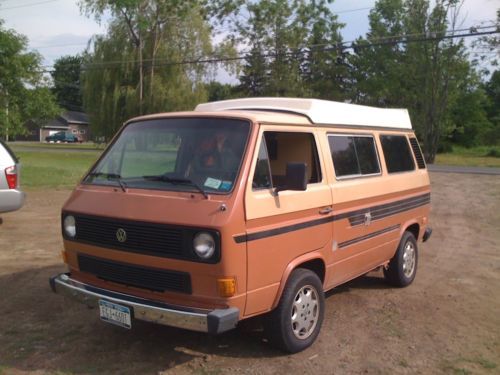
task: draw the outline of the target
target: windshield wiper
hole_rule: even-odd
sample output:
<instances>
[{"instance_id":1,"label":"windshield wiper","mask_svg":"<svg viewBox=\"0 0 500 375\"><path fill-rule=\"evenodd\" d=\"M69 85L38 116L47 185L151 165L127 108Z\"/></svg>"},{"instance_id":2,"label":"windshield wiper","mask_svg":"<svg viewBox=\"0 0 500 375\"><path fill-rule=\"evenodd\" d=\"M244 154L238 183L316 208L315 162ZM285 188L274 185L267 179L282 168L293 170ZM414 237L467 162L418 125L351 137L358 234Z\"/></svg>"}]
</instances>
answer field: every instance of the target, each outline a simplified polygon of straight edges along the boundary
<instances>
[{"instance_id":1,"label":"windshield wiper","mask_svg":"<svg viewBox=\"0 0 500 375\"><path fill-rule=\"evenodd\" d=\"M208 195L206 191L199 185L195 182L187 178L175 177L170 177L166 175L147 175L145 176L141 176L145 179L157 181L161 181L171 183L175 185L178 184L185 184L190 185L194 187L207 199L208 199Z\"/></svg>"},{"instance_id":2,"label":"windshield wiper","mask_svg":"<svg viewBox=\"0 0 500 375\"><path fill-rule=\"evenodd\" d=\"M94 177L105 177L108 179L113 179L117 181L121 188L123 192L126 192L126 188L127 186L125 182L122 179L121 175L114 173L113 173L93 172L89 174L89 176Z\"/></svg>"}]
</instances>

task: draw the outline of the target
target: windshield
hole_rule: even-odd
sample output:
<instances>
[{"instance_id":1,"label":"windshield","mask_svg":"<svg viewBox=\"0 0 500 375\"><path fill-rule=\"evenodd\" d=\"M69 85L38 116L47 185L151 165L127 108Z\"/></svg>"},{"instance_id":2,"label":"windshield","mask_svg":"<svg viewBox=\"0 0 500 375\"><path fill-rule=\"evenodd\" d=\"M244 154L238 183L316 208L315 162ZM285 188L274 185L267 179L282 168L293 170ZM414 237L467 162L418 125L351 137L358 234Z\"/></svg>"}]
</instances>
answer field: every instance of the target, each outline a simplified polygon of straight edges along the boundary
<instances>
[{"instance_id":1,"label":"windshield","mask_svg":"<svg viewBox=\"0 0 500 375\"><path fill-rule=\"evenodd\" d=\"M136 122L128 125L85 179L84 183L119 186L123 188L135 188L186 191L198 191L206 196L206 193L226 193L231 191L237 177L250 128L248 121L231 119L211 118L174 118Z\"/></svg>"}]
</instances>

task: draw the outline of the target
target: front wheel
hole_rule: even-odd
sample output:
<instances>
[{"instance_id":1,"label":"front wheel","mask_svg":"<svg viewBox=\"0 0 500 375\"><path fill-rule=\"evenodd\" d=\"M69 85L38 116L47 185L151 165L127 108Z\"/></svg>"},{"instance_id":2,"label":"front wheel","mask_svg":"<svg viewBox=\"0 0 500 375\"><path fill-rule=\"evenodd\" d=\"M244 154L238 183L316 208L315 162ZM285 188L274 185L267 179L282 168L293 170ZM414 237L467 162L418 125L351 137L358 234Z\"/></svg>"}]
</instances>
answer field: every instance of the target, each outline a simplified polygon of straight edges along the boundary
<instances>
[{"instance_id":1,"label":"front wheel","mask_svg":"<svg viewBox=\"0 0 500 375\"><path fill-rule=\"evenodd\" d=\"M321 281L315 273L309 270L300 268L293 271L290 276L283 291L280 301L277 307L269 316L267 329L272 343L287 352L294 353L304 350L311 345L316 339L319 333L322 323L324 315L324 295Z\"/></svg>"},{"instance_id":2,"label":"front wheel","mask_svg":"<svg viewBox=\"0 0 500 375\"><path fill-rule=\"evenodd\" d=\"M387 269L384 269L384 276L389 283L397 287L405 287L411 284L415 278L418 261L418 252L417 243L414 236L411 232L405 232L402 237L395 255L391 260Z\"/></svg>"}]
</instances>

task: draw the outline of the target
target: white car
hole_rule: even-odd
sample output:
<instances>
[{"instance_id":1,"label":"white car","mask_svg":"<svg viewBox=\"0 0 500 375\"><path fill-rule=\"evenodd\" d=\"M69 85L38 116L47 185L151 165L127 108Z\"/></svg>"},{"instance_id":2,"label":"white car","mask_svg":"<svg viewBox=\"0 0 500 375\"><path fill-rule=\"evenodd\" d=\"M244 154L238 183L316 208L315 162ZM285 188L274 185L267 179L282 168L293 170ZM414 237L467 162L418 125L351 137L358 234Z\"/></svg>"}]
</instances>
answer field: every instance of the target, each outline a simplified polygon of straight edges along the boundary
<instances>
[{"instance_id":1,"label":"white car","mask_svg":"<svg viewBox=\"0 0 500 375\"><path fill-rule=\"evenodd\" d=\"M20 190L19 182L20 172L20 167L19 160L13 152L4 142L0 140L0 213L18 210L22 207L25 197L25 193Z\"/></svg>"}]
</instances>

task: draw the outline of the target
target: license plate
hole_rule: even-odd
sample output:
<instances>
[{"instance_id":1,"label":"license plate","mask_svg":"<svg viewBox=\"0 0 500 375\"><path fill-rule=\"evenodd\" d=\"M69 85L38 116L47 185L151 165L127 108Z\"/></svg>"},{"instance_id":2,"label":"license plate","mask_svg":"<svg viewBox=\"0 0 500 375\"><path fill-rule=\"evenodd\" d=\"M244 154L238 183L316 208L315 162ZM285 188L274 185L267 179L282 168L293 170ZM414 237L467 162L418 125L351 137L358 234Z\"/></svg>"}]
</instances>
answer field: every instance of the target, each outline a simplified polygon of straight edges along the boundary
<instances>
[{"instance_id":1,"label":"license plate","mask_svg":"<svg viewBox=\"0 0 500 375\"><path fill-rule=\"evenodd\" d=\"M99 304L100 316L101 320L113 324L129 329L131 328L131 315L130 308L125 306L120 305L103 300L99 300Z\"/></svg>"}]
</instances>

